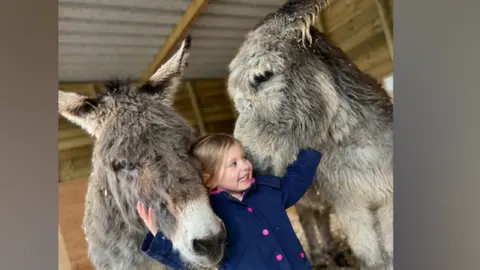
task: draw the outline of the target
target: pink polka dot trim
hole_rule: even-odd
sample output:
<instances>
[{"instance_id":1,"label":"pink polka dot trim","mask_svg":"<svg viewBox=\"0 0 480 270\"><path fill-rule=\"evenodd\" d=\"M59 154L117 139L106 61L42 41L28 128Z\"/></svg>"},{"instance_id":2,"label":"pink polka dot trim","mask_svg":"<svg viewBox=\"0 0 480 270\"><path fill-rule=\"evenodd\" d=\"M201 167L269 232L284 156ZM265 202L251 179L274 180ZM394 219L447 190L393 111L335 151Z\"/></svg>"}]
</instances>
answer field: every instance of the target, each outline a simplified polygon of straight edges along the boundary
<instances>
[{"instance_id":1,"label":"pink polka dot trim","mask_svg":"<svg viewBox=\"0 0 480 270\"><path fill-rule=\"evenodd\" d=\"M279 261L281 261L283 258L284 257L280 254L276 256L276 259Z\"/></svg>"},{"instance_id":2,"label":"pink polka dot trim","mask_svg":"<svg viewBox=\"0 0 480 270\"><path fill-rule=\"evenodd\" d=\"M247 209L248 212L253 212L253 209L249 207Z\"/></svg>"},{"instance_id":3,"label":"pink polka dot trim","mask_svg":"<svg viewBox=\"0 0 480 270\"><path fill-rule=\"evenodd\" d=\"M264 229L262 233L264 234L262 235L266 235L265 236L269 234L269 231L266 229Z\"/></svg>"},{"instance_id":4,"label":"pink polka dot trim","mask_svg":"<svg viewBox=\"0 0 480 270\"><path fill-rule=\"evenodd\" d=\"M302 258L306 257L305 256L305 255L302 251L300 254L301 259Z\"/></svg>"}]
</instances>

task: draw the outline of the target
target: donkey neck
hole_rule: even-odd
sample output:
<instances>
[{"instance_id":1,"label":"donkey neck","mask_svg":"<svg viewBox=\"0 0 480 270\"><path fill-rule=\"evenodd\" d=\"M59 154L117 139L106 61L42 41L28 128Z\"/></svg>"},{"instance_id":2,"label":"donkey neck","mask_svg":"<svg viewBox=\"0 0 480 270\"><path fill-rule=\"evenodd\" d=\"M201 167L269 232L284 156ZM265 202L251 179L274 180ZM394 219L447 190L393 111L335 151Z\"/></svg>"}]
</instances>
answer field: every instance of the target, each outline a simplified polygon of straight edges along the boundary
<instances>
[{"instance_id":1,"label":"donkey neck","mask_svg":"<svg viewBox=\"0 0 480 270\"><path fill-rule=\"evenodd\" d=\"M342 100L331 121L328 127L328 132L325 144L333 147L337 147L344 144L360 143L360 141L380 136L391 131L392 127L392 121L390 112L385 112L383 108L379 108L374 105L370 106L352 103L346 100Z\"/></svg>"}]
</instances>

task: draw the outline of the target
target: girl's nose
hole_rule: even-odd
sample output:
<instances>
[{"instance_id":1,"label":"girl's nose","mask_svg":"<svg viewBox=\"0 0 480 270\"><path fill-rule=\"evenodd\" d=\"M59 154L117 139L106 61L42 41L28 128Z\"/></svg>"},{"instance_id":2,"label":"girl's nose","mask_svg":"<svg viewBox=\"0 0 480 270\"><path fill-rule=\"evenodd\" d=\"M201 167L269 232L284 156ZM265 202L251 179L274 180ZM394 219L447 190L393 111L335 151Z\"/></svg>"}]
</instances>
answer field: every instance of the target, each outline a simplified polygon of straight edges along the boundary
<instances>
[{"instance_id":1,"label":"girl's nose","mask_svg":"<svg viewBox=\"0 0 480 270\"><path fill-rule=\"evenodd\" d=\"M242 169L250 169L251 165L249 161L248 160L244 160L242 163Z\"/></svg>"}]
</instances>

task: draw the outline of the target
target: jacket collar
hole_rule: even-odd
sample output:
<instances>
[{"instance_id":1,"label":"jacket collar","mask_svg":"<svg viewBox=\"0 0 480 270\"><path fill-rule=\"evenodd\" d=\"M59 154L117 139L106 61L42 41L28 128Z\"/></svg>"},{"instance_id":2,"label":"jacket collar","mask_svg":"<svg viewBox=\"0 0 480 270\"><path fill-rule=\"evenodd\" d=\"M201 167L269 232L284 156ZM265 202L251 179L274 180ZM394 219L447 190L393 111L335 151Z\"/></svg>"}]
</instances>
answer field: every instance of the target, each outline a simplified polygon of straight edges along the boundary
<instances>
[{"instance_id":1,"label":"jacket collar","mask_svg":"<svg viewBox=\"0 0 480 270\"><path fill-rule=\"evenodd\" d=\"M253 176L251 180L251 185L248 189L244 191L243 195L244 195L251 190L255 190L257 185L262 185L267 186L278 189L281 185L281 179L276 177L268 176L259 176L255 178ZM211 195L215 195L226 192L222 188L218 188L209 192Z\"/></svg>"}]
</instances>

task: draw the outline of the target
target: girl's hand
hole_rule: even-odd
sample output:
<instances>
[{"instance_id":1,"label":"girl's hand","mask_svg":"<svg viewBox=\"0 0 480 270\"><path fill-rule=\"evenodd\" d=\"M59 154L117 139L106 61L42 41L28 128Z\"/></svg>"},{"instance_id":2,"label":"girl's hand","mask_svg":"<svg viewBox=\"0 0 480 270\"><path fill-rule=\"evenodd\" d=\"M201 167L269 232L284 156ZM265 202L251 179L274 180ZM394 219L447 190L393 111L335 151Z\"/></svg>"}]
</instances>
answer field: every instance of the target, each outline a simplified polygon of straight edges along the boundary
<instances>
[{"instance_id":1,"label":"girl's hand","mask_svg":"<svg viewBox=\"0 0 480 270\"><path fill-rule=\"evenodd\" d=\"M157 234L158 230L157 225L156 227L155 221L153 217L153 212L151 208L148 209L148 213L146 210L144 205L139 202L138 204L137 202L137 210L140 216L144 222L147 227L154 236Z\"/></svg>"}]
</instances>

